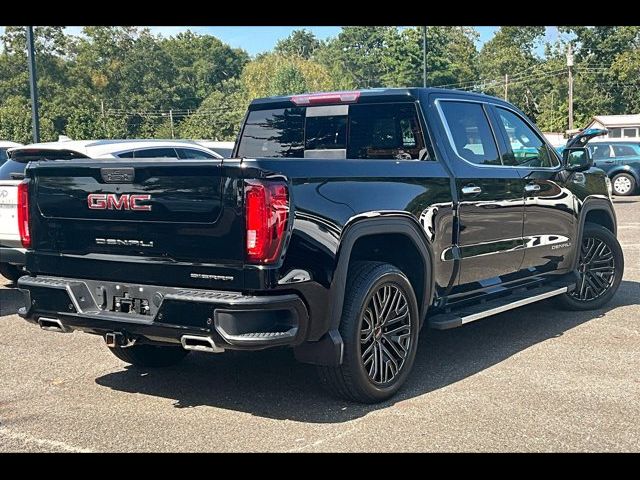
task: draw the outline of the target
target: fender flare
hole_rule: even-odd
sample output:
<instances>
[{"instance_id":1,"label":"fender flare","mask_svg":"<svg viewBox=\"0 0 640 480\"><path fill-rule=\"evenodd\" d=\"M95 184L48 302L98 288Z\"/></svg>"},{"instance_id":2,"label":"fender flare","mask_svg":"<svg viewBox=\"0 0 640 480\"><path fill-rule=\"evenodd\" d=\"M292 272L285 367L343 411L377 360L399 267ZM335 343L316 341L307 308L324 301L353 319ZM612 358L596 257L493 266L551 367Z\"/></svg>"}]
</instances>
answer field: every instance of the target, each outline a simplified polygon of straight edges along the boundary
<instances>
[{"instance_id":1,"label":"fender flare","mask_svg":"<svg viewBox=\"0 0 640 480\"><path fill-rule=\"evenodd\" d=\"M580 210L578 226L576 252L573 264L573 270L577 268L580 256L579 253L581 246L583 232L587 214L591 211L597 210L604 211L609 215L613 225L613 234L617 236L617 218L611 201L599 198L587 198L584 202Z\"/></svg>"},{"instance_id":2,"label":"fender flare","mask_svg":"<svg viewBox=\"0 0 640 480\"><path fill-rule=\"evenodd\" d=\"M341 236L340 245L337 255L336 265L330 290L329 301L329 318L330 330L337 330L341 321L349 263L353 247L357 240L366 236L380 234L398 234L405 235L414 245L422 257L424 266L425 286L428 286L428 291L424 292L422 302L418 306L420 319L423 319L434 295L434 289L435 275L433 274L434 258L433 250L417 220L411 214L381 215L359 219L347 223Z\"/></svg>"}]
</instances>

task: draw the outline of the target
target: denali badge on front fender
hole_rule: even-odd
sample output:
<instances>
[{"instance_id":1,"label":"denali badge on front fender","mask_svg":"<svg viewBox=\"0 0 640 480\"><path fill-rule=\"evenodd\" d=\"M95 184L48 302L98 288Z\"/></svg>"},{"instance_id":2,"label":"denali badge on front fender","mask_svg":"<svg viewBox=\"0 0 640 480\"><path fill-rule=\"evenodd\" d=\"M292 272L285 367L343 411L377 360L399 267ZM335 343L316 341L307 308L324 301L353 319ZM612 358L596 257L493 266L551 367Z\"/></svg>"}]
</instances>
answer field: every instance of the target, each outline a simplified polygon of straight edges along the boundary
<instances>
[{"instance_id":1,"label":"denali badge on front fender","mask_svg":"<svg viewBox=\"0 0 640 480\"><path fill-rule=\"evenodd\" d=\"M151 211L152 207L151 205L140 204L139 202L151 200L151 195L147 194L88 194L87 199L88 208L93 209L104 210L108 209L140 211Z\"/></svg>"},{"instance_id":2,"label":"denali badge on front fender","mask_svg":"<svg viewBox=\"0 0 640 480\"><path fill-rule=\"evenodd\" d=\"M130 246L145 247L149 248L154 246L153 241L134 240L122 239L114 239L96 238L95 240L98 245L124 246Z\"/></svg>"}]
</instances>

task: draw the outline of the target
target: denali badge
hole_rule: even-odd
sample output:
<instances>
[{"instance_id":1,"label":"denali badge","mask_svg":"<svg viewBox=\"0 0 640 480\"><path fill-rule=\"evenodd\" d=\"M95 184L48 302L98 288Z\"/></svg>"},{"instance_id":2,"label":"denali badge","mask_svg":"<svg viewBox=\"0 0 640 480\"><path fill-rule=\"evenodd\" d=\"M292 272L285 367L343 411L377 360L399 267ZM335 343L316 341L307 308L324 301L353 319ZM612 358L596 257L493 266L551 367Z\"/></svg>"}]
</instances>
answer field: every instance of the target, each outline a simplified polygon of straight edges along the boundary
<instances>
[{"instance_id":1,"label":"denali badge","mask_svg":"<svg viewBox=\"0 0 640 480\"><path fill-rule=\"evenodd\" d=\"M151 195L147 194L89 194L87 197L88 208L102 210L108 209L140 211L151 211L152 207L151 205L142 205L138 202L151 200Z\"/></svg>"},{"instance_id":2,"label":"denali badge","mask_svg":"<svg viewBox=\"0 0 640 480\"><path fill-rule=\"evenodd\" d=\"M124 246L150 247L154 247L153 241L134 240L114 239L96 238L95 240L98 245Z\"/></svg>"}]
</instances>

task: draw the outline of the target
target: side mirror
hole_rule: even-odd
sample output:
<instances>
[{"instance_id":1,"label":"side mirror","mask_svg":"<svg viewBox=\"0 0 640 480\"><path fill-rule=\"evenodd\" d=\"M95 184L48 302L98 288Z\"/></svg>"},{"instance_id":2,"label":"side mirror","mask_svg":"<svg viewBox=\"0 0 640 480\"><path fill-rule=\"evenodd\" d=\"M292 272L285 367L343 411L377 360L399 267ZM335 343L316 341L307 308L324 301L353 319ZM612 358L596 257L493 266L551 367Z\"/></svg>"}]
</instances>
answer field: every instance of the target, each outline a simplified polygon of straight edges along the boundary
<instances>
[{"instance_id":1,"label":"side mirror","mask_svg":"<svg viewBox=\"0 0 640 480\"><path fill-rule=\"evenodd\" d=\"M590 150L588 148L580 147L571 147L563 150L562 154L564 166L567 171L574 172L579 172L587 170L593 166L593 161Z\"/></svg>"}]
</instances>

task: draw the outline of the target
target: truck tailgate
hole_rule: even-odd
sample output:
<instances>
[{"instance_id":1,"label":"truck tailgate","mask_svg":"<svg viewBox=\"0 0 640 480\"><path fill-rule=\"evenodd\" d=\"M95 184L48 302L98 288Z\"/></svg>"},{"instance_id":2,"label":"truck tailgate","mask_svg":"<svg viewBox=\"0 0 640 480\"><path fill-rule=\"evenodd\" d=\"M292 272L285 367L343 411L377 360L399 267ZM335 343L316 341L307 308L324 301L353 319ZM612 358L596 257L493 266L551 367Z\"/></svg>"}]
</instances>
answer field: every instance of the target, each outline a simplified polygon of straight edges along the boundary
<instances>
[{"instance_id":1,"label":"truck tailgate","mask_svg":"<svg viewBox=\"0 0 640 480\"><path fill-rule=\"evenodd\" d=\"M30 197L35 205L31 207L35 251L28 264L30 271L68 276L181 286L242 288L241 268L243 263L245 226L241 208L241 189L240 168L223 166L221 161L144 160L49 162L32 163L28 170L28 176L31 180Z\"/></svg>"}]
</instances>

